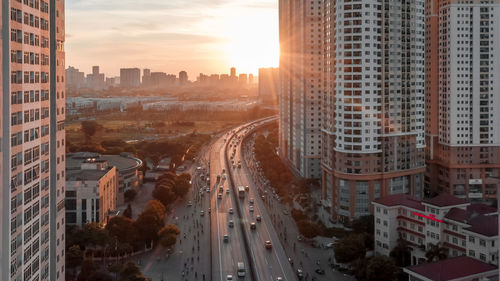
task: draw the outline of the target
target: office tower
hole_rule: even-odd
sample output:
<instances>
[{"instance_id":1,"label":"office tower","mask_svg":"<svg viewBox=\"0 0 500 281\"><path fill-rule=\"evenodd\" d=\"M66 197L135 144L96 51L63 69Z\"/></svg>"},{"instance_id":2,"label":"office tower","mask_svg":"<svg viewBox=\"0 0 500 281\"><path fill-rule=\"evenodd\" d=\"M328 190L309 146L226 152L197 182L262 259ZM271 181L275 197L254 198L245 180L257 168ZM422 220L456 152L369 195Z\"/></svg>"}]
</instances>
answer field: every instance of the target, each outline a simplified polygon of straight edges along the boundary
<instances>
[{"instance_id":1,"label":"office tower","mask_svg":"<svg viewBox=\"0 0 500 281\"><path fill-rule=\"evenodd\" d=\"M123 68L121 69L120 70L120 86L123 87L136 87L140 86L141 80L140 81L140 76L141 72L139 68Z\"/></svg>"},{"instance_id":2,"label":"office tower","mask_svg":"<svg viewBox=\"0 0 500 281\"><path fill-rule=\"evenodd\" d=\"M322 17L323 5L321 0L305 1L279 0L280 58L280 123L279 127L280 149L280 154L300 176L307 178L319 178L321 174L320 157L322 144L321 139L321 125L322 121L321 102L323 97L322 66L323 32Z\"/></svg>"},{"instance_id":3,"label":"office tower","mask_svg":"<svg viewBox=\"0 0 500 281\"><path fill-rule=\"evenodd\" d=\"M65 145L65 54L64 50L65 32L65 2L61 0L41 0L31 1L3 0L1 9L2 19L2 62L1 136L1 166L0 176L2 189L0 199L0 280L65 280L65 226L64 205L65 165L64 161Z\"/></svg>"},{"instance_id":4,"label":"office tower","mask_svg":"<svg viewBox=\"0 0 500 281\"><path fill-rule=\"evenodd\" d=\"M262 104L273 105L277 105L278 101L279 79L279 68L259 68L259 99Z\"/></svg>"},{"instance_id":5,"label":"office tower","mask_svg":"<svg viewBox=\"0 0 500 281\"><path fill-rule=\"evenodd\" d=\"M236 68L234 67L233 66L230 70L230 74L231 78L236 78Z\"/></svg>"},{"instance_id":6,"label":"office tower","mask_svg":"<svg viewBox=\"0 0 500 281\"><path fill-rule=\"evenodd\" d=\"M183 71L179 72L179 83L182 85L186 84L188 81L188 75L186 71Z\"/></svg>"},{"instance_id":7,"label":"office tower","mask_svg":"<svg viewBox=\"0 0 500 281\"><path fill-rule=\"evenodd\" d=\"M253 74L249 74L248 78L249 80L248 82L251 86L254 82L254 75Z\"/></svg>"},{"instance_id":8,"label":"office tower","mask_svg":"<svg viewBox=\"0 0 500 281\"><path fill-rule=\"evenodd\" d=\"M324 119L323 127L322 180L324 198L330 198L334 218L344 220L370 214L371 209L370 202L379 197L391 194L407 193L420 197L423 191L423 181L425 138L424 134L425 104L425 4L424 0L408 1L373 0L355 1L337 1L327 0L325 4L324 19L325 35L325 78L326 89L323 101Z\"/></svg>"},{"instance_id":9,"label":"office tower","mask_svg":"<svg viewBox=\"0 0 500 281\"><path fill-rule=\"evenodd\" d=\"M142 85L145 86L150 86L151 72L151 70L149 69L145 69L143 70Z\"/></svg>"},{"instance_id":10,"label":"office tower","mask_svg":"<svg viewBox=\"0 0 500 281\"><path fill-rule=\"evenodd\" d=\"M494 177L500 177L500 87L500 56L498 51L500 47L500 0L486 1L444 1L428 0L426 8L427 27L426 38L427 49L426 80L427 93L426 106L427 113L426 134L428 145L426 151L427 165L425 181L427 187L434 191L440 192L444 191L460 197L471 199L494 199L498 190Z\"/></svg>"}]
</instances>

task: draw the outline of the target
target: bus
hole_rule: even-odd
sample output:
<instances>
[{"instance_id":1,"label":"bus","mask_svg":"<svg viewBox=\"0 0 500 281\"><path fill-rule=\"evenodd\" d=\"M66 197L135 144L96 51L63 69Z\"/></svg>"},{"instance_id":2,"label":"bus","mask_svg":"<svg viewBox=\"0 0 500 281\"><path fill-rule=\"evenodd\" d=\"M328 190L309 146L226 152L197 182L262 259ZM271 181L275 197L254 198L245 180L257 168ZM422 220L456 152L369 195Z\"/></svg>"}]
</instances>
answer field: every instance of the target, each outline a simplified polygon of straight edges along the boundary
<instances>
[{"instance_id":1,"label":"bus","mask_svg":"<svg viewBox=\"0 0 500 281\"><path fill-rule=\"evenodd\" d=\"M244 198L245 196L245 190L243 186L238 186L238 194L240 198Z\"/></svg>"}]
</instances>

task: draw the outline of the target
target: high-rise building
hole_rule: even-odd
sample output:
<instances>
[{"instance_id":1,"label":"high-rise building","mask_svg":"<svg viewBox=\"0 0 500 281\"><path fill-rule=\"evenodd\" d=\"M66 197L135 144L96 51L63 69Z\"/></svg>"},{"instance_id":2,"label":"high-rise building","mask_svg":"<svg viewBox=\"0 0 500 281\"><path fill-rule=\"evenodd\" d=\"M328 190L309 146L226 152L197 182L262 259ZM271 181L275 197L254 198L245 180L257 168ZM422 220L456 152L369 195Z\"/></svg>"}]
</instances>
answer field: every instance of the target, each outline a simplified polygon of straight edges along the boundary
<instances>
[{"instance_id":1,"label":"high-rise building","mask_svg":"<svg viewBox=\"0 0 500 281\"><path fill-rule=\"evenodd\" d=\"M246 85L248 82L248 75L246 74L239 74L238 82L243 85Z\"/></svg>"},{"instance_id":2,"label":"high-rise building","mask_svg":"<svg viewBox=\"0 0 500 281\"><path fill-rule=\"evenodd\" d=\"M235 67L231 67L230 70L230 74L231 78L236 78L236 69Z\"/></svg>"},{"instance_id":3,"label":"high-rise building","mask_svg":"<svg viewBox=\"0 0 500 281\"><path fill-rule=\"evenodd\" d=\"M179 72L179 83L182 85L186 84L188 81L188 75L186 71L183 71Z\"/></svg>"},{"instance_id":4,"label":"high-rise building","mask_svg":"<svg viewBox=\"0 0 500 281\"><path fill-rule=\"evenodd\" d=\"M470 199L494 199L498 190L494 177L500 177L500 79L500 57L498 53L500 46L500 0L486 1L446 1L428 0L426 7L426 23L427 27L426 38L427 49L426 66L426 108L427 112L426 127L427 147L426 151L427 167L425 178L426 186L433 191L444 192Z\"/></svg>"},{"instance_id":5,"label":"high-rise building","mask_svg":"<svg viewBox=\"0 0 500 281\"><path fill-rule=\"evenodd\" d=\"M98 90L102 90L105 86L105 76L102 72L101 74L100 71L99 66L93 66L92 69L92 73L87 75L87 87L91 89Z\"/></svg>"},{"instance_id":6,"label":"high-rise building","mask_svg":"<svg viewBox=\"0 0 500 281\"><path fill-rule=\"evenodd\" d=\"M371 214L370 202L377 198L391 194L407 193L419 197L423 194L425 134L425 0L397 1L384 0L340 1L326 0L324 8L324 26L326 35L324 49L324 82L326 86L323 102L322 175L323 197L331 200L333 216L337 219L348 219Z\"/></svg>"},{"instance_id":7,"label":"high-rise building","mask_svg":"<svg viewBox=\"0 0 500 281\"><path fill-rule=\"evenodd\" d=\"M262 104L273 105L278 105L279 76L279 68L259 68L259 99Z\"/></svg>"},{"instance_id":8,"label":"high-rise building","mask_svg":"<svg viewBox=\"0 0 500 281\"><path fill-rule=\"evenodd\" d=\"M322 114L321 103L324 96L323 92L322 71L323 32L322 17L323 5L321 0L303 1L279 0L280 60L280 123L279 128L280 154L300 176L307 178L320 178L321 172L320 157L322 144L321 135Z\"/></svg>"},{"instance_id":9,"label":"high-rise building","mask_svg":"<svg viewBox=\"0 0 500 281\"><path fill-rule=\"evenodd\" d=\"M2 16L2 35L1 78L2 99L0 99L1 123L0 177L2 186L0 198L0 280L65 280L65 275L65 173L64 155L65 151L65 54L64 50L65 32L65 0L20 1L16 0L4 0L0 9Z\"/></svg>"},{"instance_id":10,"label":"high-rise building","mask_svg":"<svg viewBox=\"0 0 500 281\"><path fill-rule=\"evenodd\" d=\"M80 71L77 69L71 66L69 66L66 70L66 85L67 89L77 89L83 87L85 84L85 73Z\"/></svg>"},{"instance_id":11,"label":"high-rise building","mask_svg":"<svg viewBox=\"0 0 500 281\"><path fill-rule=\"evenodd\" d=\"M141 81L140 76L141 72L139 68L124 68L120 69L120 86L123 87L136 87L140 86Z\"/></svg>"},{"instance_id":12,"label":"high-rise building","mask_svg":"<svg viewBox=\"0 0 500 281\"><path fill-rule=\"evenodd\" d=\"M150 86L151 72L151 70L149 69L145 69L143 70L142 85L145 86Z\"/></svg>"},{"instance_id":13,"label":"high-rise building","mask_svg":"<svg viewBox=\"0 0 500 281\"><path fill-rule=\"evenodd\" d=\"M251 85L253 85L254 81L254 75L253 74L249 74L248 79L249 79L248 83Z\"/></svg>"}]
</instances>

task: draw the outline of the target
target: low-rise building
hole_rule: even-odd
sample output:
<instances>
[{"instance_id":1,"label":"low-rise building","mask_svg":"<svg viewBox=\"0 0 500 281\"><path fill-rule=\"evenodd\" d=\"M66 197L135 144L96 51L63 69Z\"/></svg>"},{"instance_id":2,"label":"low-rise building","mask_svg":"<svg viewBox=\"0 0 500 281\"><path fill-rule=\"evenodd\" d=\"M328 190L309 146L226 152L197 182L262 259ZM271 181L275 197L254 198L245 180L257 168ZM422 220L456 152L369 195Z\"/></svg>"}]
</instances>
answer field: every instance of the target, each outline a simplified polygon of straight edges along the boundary
<instances>
[{"instance_id":1,"label":"low-rise building","mask_svg":"<svg viewBox=\"0 0 500 281\"><path fill-rule=\"evenodd\" d=\"M116 209L117 177L117 171L115 167L108 165L107 161L90 158L81 162L79 167L73 166L67 167L66 172L66 198L65 202L66 208L66 225L76 225L81 226L88 222L94 222L106 224L110 216L114 214Z\"/></svg>"},{"instance_id":2,"label":"low-rise building","mask_svg":"<svg viewBox=\"0 0 500 281\"><path fill-rule=\"evenodd\" d=\"M406 268L403 269L409 276L409 281L480 281L489 281L498 280L498 268L490 264L465 256L461 256L436 262L424 264Z\"/></svg>"},{"instance_id":3,"label":"low-rise building","mask_svg":"<svg viewBox=\"0 0 500 281\"><path fill-rule=\"evenodd\" d=\"M89 160L106 162L108 166L116 167L117 179L116 205L120 206L124 204L124 192L130 189L137 189L142 184L143 176L142 171L140 170L143 164L141 160L128 153L122 153L119 155L102 155L98 153L86 152L79 152L66 155L66 159L67 167L77 168L84 162Z\"/></svg>"},{"instance_id":4,"label":"low-rise building","mask_svg":"<svg viewBox=\"0 0 500 281\"><path fill-rule=\"evenodd\" d=\"M398 239L402 239L411 247L412 264L419 264L426 260L425 254L431 244L447 248L449 257L455 257L465 255L491 264L498 265L498 216L497 209L480 203L472 204L465 199L458 198L448 194L441 194L433 198L421 200L406 194L396 194L377 199L373 202L375 222L375 254L388 256L393 248L397 246Z\"/></svg>"}]
</instances>

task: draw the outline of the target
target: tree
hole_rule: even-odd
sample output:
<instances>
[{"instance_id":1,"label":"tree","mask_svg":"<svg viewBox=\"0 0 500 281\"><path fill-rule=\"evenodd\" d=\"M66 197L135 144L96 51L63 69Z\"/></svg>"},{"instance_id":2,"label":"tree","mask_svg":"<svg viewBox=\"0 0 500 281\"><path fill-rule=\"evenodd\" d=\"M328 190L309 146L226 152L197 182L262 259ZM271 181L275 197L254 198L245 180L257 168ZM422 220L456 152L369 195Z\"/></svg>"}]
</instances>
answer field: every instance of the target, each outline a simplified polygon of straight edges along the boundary
<instances>
[{"instance_id":1,"label":"tree","mask_svg":"<svg viewBox=\"0 0 500 281\"><path fill-rule=\"evenodd\" d=\"M96 132L98 127L98 123L95 121L83 121L81 124L81 130L85 137L87 145L89 142L90 144L91 137L95 135Z\"/></svg>"},{"instance_id":2,"label":"tree","mask_svg":"<svg viewBox=\"0 0 500 281\"><path fill-rule=\"evenodd\" d=\"M304 237L309 238L313 238L321 234L321 230L320 230L319 226L312 222L307 220L302 220L298 222L297 221L297 226L299 230L299 231Z\"/></svg>"},{"instance_id":3,"label":"tree","mask_svg":"<svg viewBox=\"0 0 500 281\"><path fill-rule=\"evenodd\" d=\"M368 261L366 258L362 258L356 260L351 263L351 266L353 270L353 273L355 277L358 281L366 280L367 271Z\"/></svg>"},{"instance_id":4,"label":"tree","mask_svg":"<svg viewBox=\"0 0 500 281\"><path fill-rule=\"evenodd\" d=\"M139 239L144 242L155 241L158 239L158 233L160 229L164 226L165 220L165 207L160 201L156 200L150 200L145 209L141 213L135 223L135 226L138 232Z\"/></svg>"},{"instance_id":5,"label":"tree","mask_svg":"<svg viewBox=\"0 0 500 281\"><path fill-rule=\"evenodd\" d=\"M123 216L131 219L133 215L132 212L132 208L130 204L128 204L127 208L124 210L123 215Z\"/></svg>"},{"instance_id":6,"label":"tree","mask_svg":"<svg viewBox=\"0 0 500 281\"><path fill-rule=\"evenodd\" d=\"M119 275L120 275L119 281L146 281L147 279L143 276L141 271L139 267L134 263L129 261L130 262L125 263L121 270Z\"/></svg>"},{"instance_id":7,"label":"tree","mask_svg":"<svg viewBox=\"0 0 500 281\"><path fill-rule=\"evenodd\" d=\"M171 224L164 227L159 231L158 235L160 239L160 243L163 247L168 248L176 244L177 238L180 233L180 230L175 225Z\"/></svg>"},{"instance_id":8,"label":"tree","mask_svg":"<svg viewBox=\"0 0 500 281\"><path fill-rule=\"evenodd\" d=\"M448 256L448 249L444 247L443 247L439 244L440 243L436 244L429 243L427 249L426 254L427 262L432 262L438 260L438 261L446 259Z\"/></svg>"},{"instance_id":9,"label":"tree","mask_svg":"<svg viewBox=\"0 0 500 281\"><path fill-rule=\"evenodd\" d=\"M366 250L364 242L365 239L363 234L356 234L347 236L337 241L334 245L334 250L335 258L338 262L343 263L349 263L355 260L364 258L366 254Z\"/></svg>"},{"instance_id":10,"label":"tree","mask_svg":"<svg viewBox=\"0 0 500 281\"><path fill-rule=\"evenodd\" d=\"M122 216L117 216L110 219L106 226L110 236L115 238L121 243L128 243L129 245L133 245L137 237L136 230L133 220L129 218Z\"/></svg>"},{"instance_id":11,"label":"tree","mask_svg":"<svg viewBox=\"0 0 500 281\"><path fill-rule=\"evenodd\" d=\"M366 216L362 216L352 221L351 226L352 230L356 233L362 233L373 234L374 232L374 216L370 215Z\"/></svg>"},{"instance_id":12,"label":"tree","mask_svg":"<svg viewBox=\"0 0 500 281\"><path fill-rule=\"evenodd\" d=\"M395 247L391 250L390 255L394 260L397 266L401 267L405 267L411 265L411 254L410 249L407 242L401 237L399 237L397 243L396 247Z\"/></svg>"},{"instance_id":13,"label":"tree","mask_svg":"<svg viewBox=\"0 0 500 281\"><path fill-rule=\"evenodd\" d=\"M376 256L371 259L368 264L366 271L367 280L372 281L395 281L397 276L398 268L392 259L384 256Z\"/></svg>"},{"instance_id":14,"label":"tree","mask_svg":"<svg viewBox=\"0 0 500 281\"><path fill-rule=\"evenodd\" d=\"M153 198L154 198L159 201L166 206L174 202L176 198L176 195L172 187L165 184L159 184L161 185L156 185L155 189L154 189L152 194Z\"/></svg>"},{"instance_id":15,"label":"tree","mask_svg":"<svg viewBox=\"0 0 500 281\"><path fill-rule=\"evenodd\" d=\"M66 266L70 268L73 268L81 265L83 261L83 252L80 247L79 245L73 245L68 249L66 257L67 261Z\"/></svg>"},{"instance_id":16,"label":"tree","mask_svg":"<svg viewBox=\"0 0 500 281\"><path fill-rule=\"evenodd\" d=\"M137 194L137 191L133 189L129 189L125 191L124 196L126 202L130 202L134 200Z\"/></svg>"}]
</instances>

